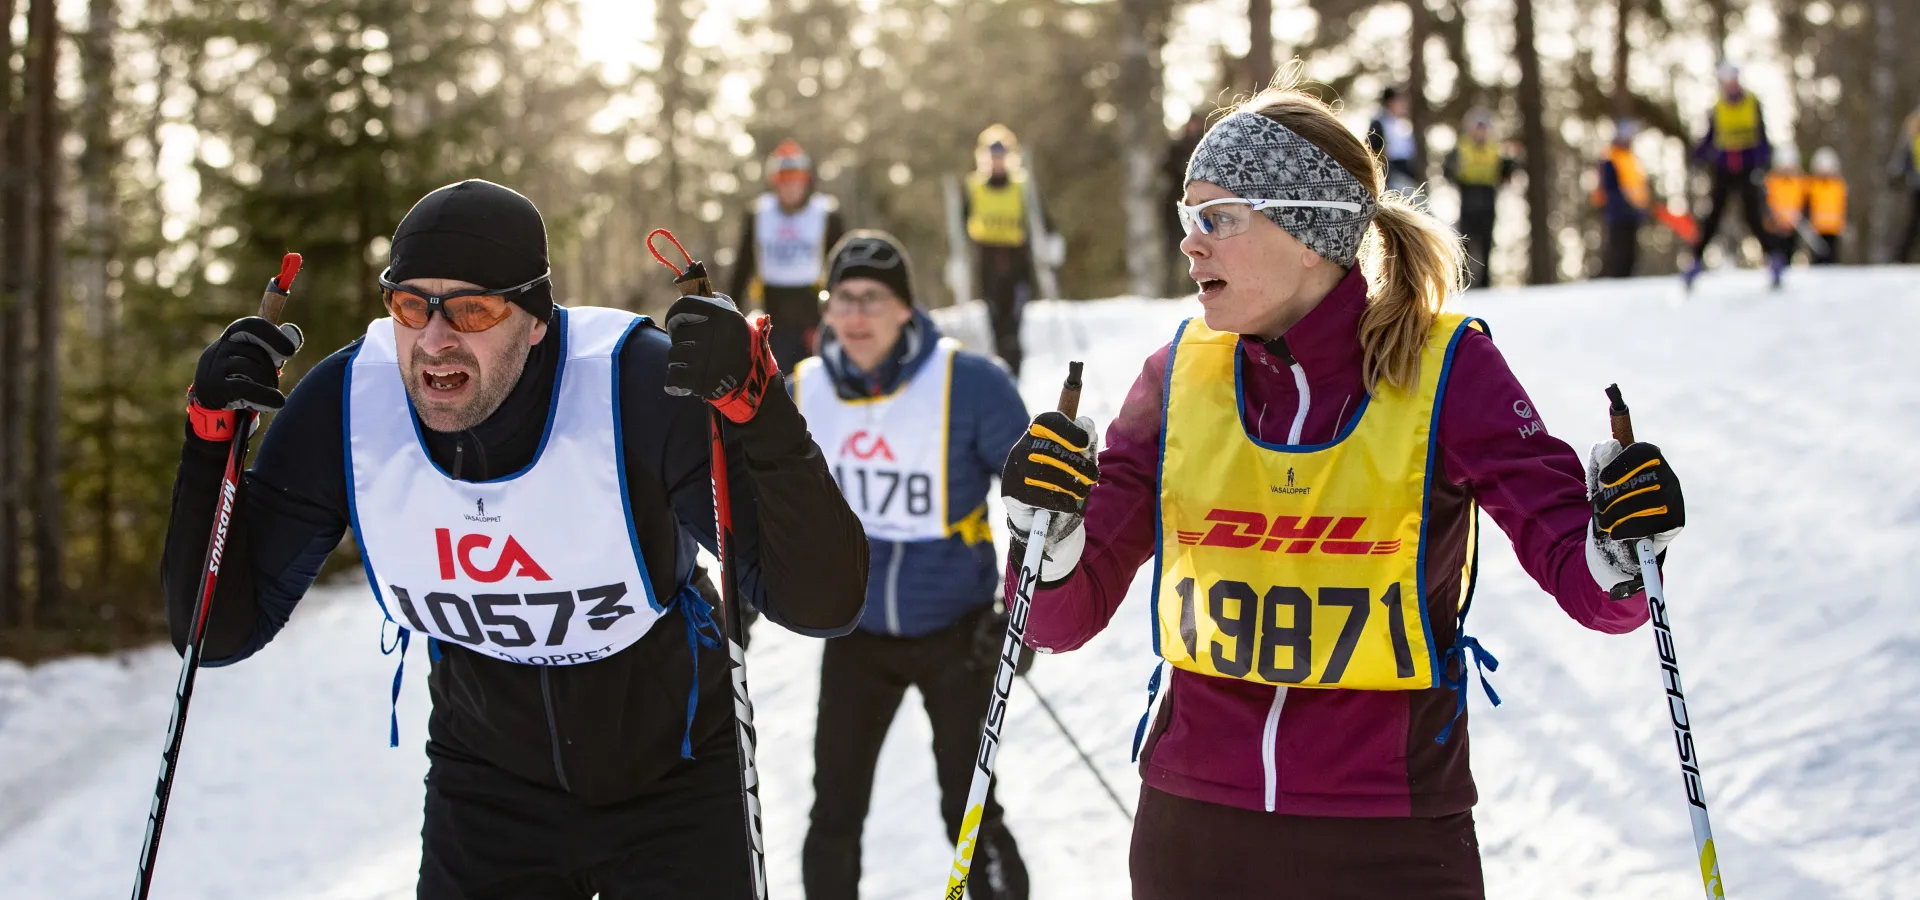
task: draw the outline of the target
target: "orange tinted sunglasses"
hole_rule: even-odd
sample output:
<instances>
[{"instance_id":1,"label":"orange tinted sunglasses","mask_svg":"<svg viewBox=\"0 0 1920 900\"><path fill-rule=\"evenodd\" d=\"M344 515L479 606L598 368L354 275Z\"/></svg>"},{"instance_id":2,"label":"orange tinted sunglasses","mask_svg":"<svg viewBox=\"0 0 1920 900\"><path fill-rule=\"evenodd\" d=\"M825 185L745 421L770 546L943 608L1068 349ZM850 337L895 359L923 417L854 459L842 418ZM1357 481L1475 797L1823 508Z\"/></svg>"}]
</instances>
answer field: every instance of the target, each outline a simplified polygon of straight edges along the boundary
<instances>
[{"instance_id":1,"label":"orange tinted sunglasses","mask_svg":"<svg viewBox=\"0 0 1920 900\"><path fill-rule=\"evenodd\" d=\"M388 277L390 269L379 275L378 281L383 290L383 301L391 316L408 328L425 329L434 310L439 310L455 332L474 333L489 330L511 316L511 297L532 289L550 280L551 270L526 283L506 289L480 288L456 290L443 295L429 295L417 289L390 281Z\"/></svg>"}]
</instances>

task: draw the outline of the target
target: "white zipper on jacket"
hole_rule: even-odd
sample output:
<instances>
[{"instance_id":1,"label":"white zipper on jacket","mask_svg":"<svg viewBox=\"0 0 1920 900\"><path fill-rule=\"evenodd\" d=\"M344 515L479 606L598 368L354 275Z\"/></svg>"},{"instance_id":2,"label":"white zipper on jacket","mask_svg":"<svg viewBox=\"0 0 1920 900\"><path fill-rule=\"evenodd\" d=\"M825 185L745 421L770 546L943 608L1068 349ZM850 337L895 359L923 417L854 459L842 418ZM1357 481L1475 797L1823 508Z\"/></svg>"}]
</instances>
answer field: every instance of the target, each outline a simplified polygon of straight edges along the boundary
<instances>
[{"instance_id":1,"label":"white zipper on jacket","mask_svg":"<svg viewBox=\"0 0 1920 900\"><path fill-rule=\"evenodd\" d=\"M1261 742L1265 795L1265 811L1275 812L1277 800L1277 735L1279 723L1287 692L1286 685L1277 685L1264 725ZM1311 401L1311 395L1304 366L1292 355L1282 336L1266 343L1266 349L1287 363L1293 375L1299 398L1296 412L1288 434L1287 445L1294 446L1301 444Z\"/></svg>"},{"instance_id":2,"label":"white zipper on jacket","mask_svg":"<svg viewBox=\"0 0 1920 900\"><path fill-rule=\"evenodd\" d=\"M1276 746L1278 725L1288 688L1283 685L1277 685L1264 725L1262 740L1265 799L1265 810L1270 813L1275 811L1277 795L1277 769Z\"/></svg>"},{"instance_id":3,"label":"white zipper on jacket","mask_svg":"<svg viewBox=\"0 0 1920 900\"><path fill-rule=\"evenodd\" d=\"M898 598L898 579L904 555L904 544L900 542L889 542L892 546L892 555L889 561L884 591L884 597L888 630L890 634L897 636L901 633Z\"/></svg>"},{"instance_id":4,"label":"white zipper on jacket","mask_svg":"<svg viewBox=\"0 0 1920 900\"><path fill-rule=\"evenodd\" d=\"M1310 403L1310 393L1304 367L1297 361L1293 361L1290 366L1299 395L1299 404L1289 432L1287 443L1291 445L1300 445Z\"/></svg>"}]
</instances>

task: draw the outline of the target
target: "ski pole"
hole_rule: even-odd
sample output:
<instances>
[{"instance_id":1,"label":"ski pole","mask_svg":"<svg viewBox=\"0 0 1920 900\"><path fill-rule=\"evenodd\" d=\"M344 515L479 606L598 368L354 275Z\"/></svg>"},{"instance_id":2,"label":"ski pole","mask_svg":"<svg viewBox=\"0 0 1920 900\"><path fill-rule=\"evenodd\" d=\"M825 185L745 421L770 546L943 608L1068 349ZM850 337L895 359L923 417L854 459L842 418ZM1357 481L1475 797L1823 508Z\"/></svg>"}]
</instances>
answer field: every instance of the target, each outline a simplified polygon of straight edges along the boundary
<instances>
[{"instance_id":1,"label":"ski pole","mask_svg":"<svg viewBox=\"0 0 1920 900\"><path fill-rule=\"evenodd\" d=\"M1131 823L1135 816L1125 805L1112 787L1094 764L1089 755L1085 752L1057 713L1028 675L1023 674L1019 676L1026 682L1043 709L1120 812Z\"/></svg>"},{"instance_id":2,"label":"ski pole","mask_svg":"<svg viewBox=\"0 0 1920 900\"><path fill-rule=\"evenodd\" d=\"M177 769L192 692L202 660L208 614L232 520L242 471L241 466L256 413L252 409L235 410L235 427L222 480L221 489L196 594L196 602L178 679L161 767L149 813L133 895L134 900L144 900L149 894L166 814ZM303 260L299 253L285 254L279 274L268 281L257 315L279 325L290 288Z\"/></svg>"},{"instance_id":3,"label":"ski pole","mask_svg":"<svg viewBox=\"0 0 1920 900\"><path fill-rule=\"evenodd\" d=\"M1052 520L1052 511L1041 509L1035 512L1025 553L1008 606L1007 629L983 725L983 731L966 805L956 842L955 852L945 896L946 900L962 900L977 842L979 829L994 771L1006 715L1006 705L1022 650L1033 591L1037 583L1044 554L1045 539ZM1059 398L1058 410L1071 419L1076 416L1082 385L1082 363L1073 361Z\"/></svg>"},{"instance_id":4,"label":"ski pole","mask_svg":"<svg viewBox=\"0 0 1920 900\"><path fill-rule=\"evenodd\" d=\"M756 733L747 681L742 619L738 610L736 561L731 553L733 520L731 514L729 481L720 411L716 407L710 417L711 475L716 521L716 543L721 570L720 599L721 626L726 640L736 725L736 747L753 894L755 900L766 900L768 892L756 758ZM657 229L649 234L645 244L656 259L675 272L675 284L682 292L707 297L715 296L704 263L694 260L667 229ZM653 239L663 234L687 260L684 268L672 264L653 245Z\"/></svg>"},{"instance_id":5,"label":"ski pole","mask_svg":"<svg viewBox=\"0 0 1920 900\"><path fill-rule=\"evenodd\" d=\"M1662 669L1664 686L1690 812L1692 829L1705 894L1708 900L1724 900L1725 894L1710 825L1701 773L1701 766L1693 737L1679 670L1676 647L1669 624L1661 574L1651 539L1641 538L1635 545ZM1630 414L1617 385L1607 387L1612 436L1623 446L1635 443Z\"/></svg>"}]
</instances>

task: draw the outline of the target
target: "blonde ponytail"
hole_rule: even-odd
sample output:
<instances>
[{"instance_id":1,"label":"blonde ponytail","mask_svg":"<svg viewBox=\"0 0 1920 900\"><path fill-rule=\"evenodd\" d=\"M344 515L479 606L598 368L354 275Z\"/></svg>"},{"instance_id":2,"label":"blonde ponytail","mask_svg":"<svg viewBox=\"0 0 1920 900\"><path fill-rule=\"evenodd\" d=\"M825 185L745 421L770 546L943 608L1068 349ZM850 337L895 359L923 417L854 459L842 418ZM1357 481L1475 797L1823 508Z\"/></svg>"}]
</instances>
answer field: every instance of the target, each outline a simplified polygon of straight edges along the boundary
<instances>
[{"instance_id":1,"label":"blonde ponytail","mask_svg":"<svg viewBox=\"0 0 1920 900\"><path fill-rule=\"evenodd\" d=\"M1418 379L1421 355L1432 326L1449 297L1463 289L1463 254L1457 235L1395 191L1381 194L1372 234L1363 249L1360 262L1370 287L1367 307L1360 321L1359 336L1363 349L1365 383L1373 390L1382 382L1403 389L1411 388Z\"/></svg>"}]
</instances>

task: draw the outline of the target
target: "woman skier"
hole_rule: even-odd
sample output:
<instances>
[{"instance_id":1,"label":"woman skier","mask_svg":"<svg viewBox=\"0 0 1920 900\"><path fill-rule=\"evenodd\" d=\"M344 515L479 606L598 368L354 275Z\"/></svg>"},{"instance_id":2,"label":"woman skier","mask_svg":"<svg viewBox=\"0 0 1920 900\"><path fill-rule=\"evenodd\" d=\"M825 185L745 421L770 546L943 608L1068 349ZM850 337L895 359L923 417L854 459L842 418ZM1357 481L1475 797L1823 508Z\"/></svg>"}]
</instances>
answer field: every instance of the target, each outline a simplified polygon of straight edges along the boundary
<instances>
[{"instance_id":1,"label":"woman skier","mask_svg":"<svg viewBox=\"0 0 1920 900\"><path fill-rule=\"evenodd\" d=\"M1019 560L1037 507L1055 511L1025 639L1042 653L1075 650L1106 626L1142 563L1154 559L1154 647L1173 672L1141 752L1142 786L1130 857L1133 897L1482 898L1484 891L1471 808L1477 799L1468 761L1465 666L1494 663L1462 629L1474 579L1477 512L1483 507L1510 537L1523 566L1578 624L1606 633L1630 632L1648 619L1628 536L1652 536L1663 549L1684 523L1680 488L1659 450L1645 443L1595 445L1587 469L1569 446L1548 433L1481 322L1441 310L1460 285L1460 248L1453 234L1397 196L1383 195L1381 164L1321 100L1289 88L1269 88L1214 125L1186 170L1186 253L1204 311L1148 359L1099 451L1091 421L1043 413L1012 450L1002 484Z\"/></svg>"}]
</instances>

